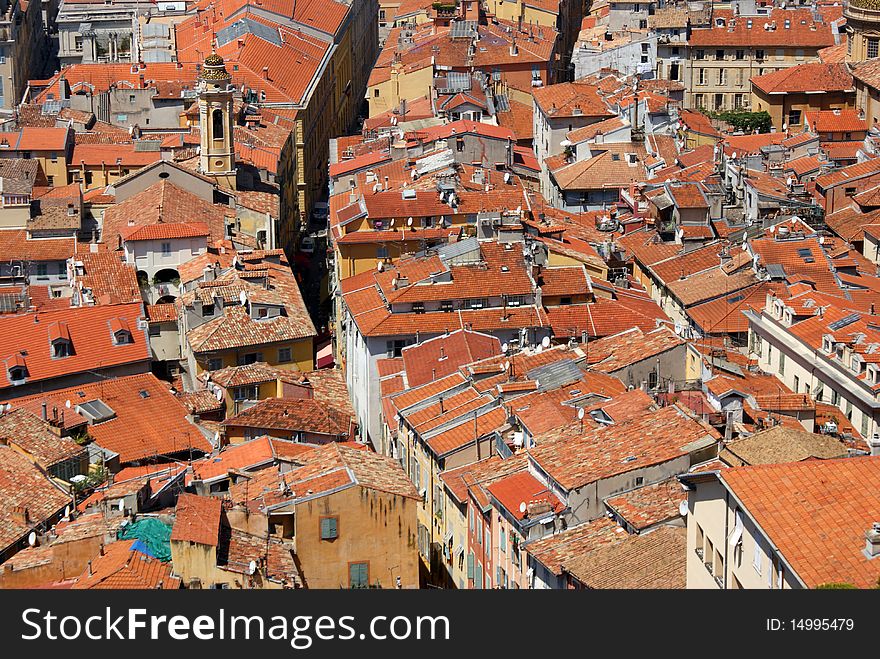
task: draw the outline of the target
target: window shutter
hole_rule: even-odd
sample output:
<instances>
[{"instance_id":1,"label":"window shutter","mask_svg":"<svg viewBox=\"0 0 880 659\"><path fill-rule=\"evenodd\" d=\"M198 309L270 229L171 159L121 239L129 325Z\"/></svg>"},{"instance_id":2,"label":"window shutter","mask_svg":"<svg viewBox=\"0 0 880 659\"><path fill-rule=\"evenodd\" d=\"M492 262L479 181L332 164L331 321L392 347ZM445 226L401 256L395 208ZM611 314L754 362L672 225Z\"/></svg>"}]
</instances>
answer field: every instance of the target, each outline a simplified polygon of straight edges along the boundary
<instances>
[{"instance_id":1,"label":"window shutter","mask_svg":"<svg viewBox=\"0 0 880 659\"><path fill-rule=\"evenodd\" d=\"M467 565L467 579L474 579L474 556L473 552L469 552L468 556Z\"/></svg>"}]
</instances>

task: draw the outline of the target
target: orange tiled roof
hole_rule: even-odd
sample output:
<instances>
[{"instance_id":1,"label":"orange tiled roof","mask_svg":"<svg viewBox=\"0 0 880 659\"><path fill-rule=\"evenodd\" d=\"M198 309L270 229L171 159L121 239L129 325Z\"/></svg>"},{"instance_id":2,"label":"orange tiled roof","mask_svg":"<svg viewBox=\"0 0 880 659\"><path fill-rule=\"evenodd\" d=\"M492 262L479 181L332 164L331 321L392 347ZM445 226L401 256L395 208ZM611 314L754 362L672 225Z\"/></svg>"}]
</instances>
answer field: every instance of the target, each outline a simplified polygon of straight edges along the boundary
<instances>
[{"instance_id":1,"label":"orange tiled roof","mask_svg":"<svg viewBox=\"0 0 880 659\"><path fill-rule=\"evenodd\" d=\"M130 540L119 540L103 547L102 552L91 561L89 566L72 587L76 589L178 589L181 585L181 578L173 576L173 566L131 548L134 542Z\"/></svg>"},{"instance_id":2,"label":"orange tiled roof","mask_svg":"<svg viewBox=\"0 0 880 659\"><path fill-rule=\"evenodd\" d=\"M841 62L837 63L809 62L762 75L751 77L752 84L760 90L766 93L797 93L847 91L853 91L853 78L847 66Z\"/></svg>"},{"instance_id":3,"label":"orange tiled roof","mask_svg":"<svg viewBox=\"0 0 880 659\"><path fill-rule=\"evenodd\" d=\"M748 466L725 470L717 476L737 497L765 534L808 587L814 588L824 583L847 582L861 588L876 587L880 573L880 566L863 555L865 534L880 517L880 456L826 460L811 460L794 463Z\"/></svg>"},{"instance_id":4,"label":"orange tiled roof","mask_svg":"<svg viewBox=\"0 0 880 659\"><path fill-rule=\"evenodd\" d=\"M119 454L120 463L128 463L155 457L195 452L208 454L212 448L199 429L186 420L188 410L170 393L167 383L163 383L150 373L144 373L75 386L17 399L15 406L46 402L51 411L53 407L65 412L65 426L83 423L85 419L76 412L77 404L100 399L115 413L112 418L89 425L87 431L99 446ZM72 408L66 408L69 400Z\"/></svg>"},{"instance_id":5,"label":"orange tiled roof","mask_svg":"<svg viewBox=\"0 0 880 659\"><path fill-rule=\"evenodd\" d=\"M27 382L45 381L68 375L125 364L147 363L150 357L149 346L145 332L136 330L131 333L132 343L115 344L109 325L113 318L124 318L133 329L142 315L142 303L127 304L81 307L0 317L0 359L4 360L6 373L0 374L0 388L8 391L11 386L8 370L12 359L18 354L24 358ZM66 357L54 358L49 337L54 333L60 338L69 338L73 353Z\"/></svg>"},{"instance_id":6,"label":"orange tiled roof","mask_svg":"<svg viewBox=\"0 0 880 659\"><path fill-rule=\"evenodd\" d=\"M216 547L218 546L222 507L220 498L200 496L186 493L181 493L178 497L176 508L176 516L170 539L171 541L196 543Z\"/></svg>"},{"instance_id":7,"label":"orange tiled roof","mask_svg":"<svg viewBox=\"0 0 880 659\"><path fill-rule=\"evenodd\" d=\"M589 483L675 459L688 453L687 445L698 440L718 441L718 434L709 426L691 418L674 405L649 414L638 416L624 423L613 425L579 435L570 428L565 428L540 435L535 438L538 445L529 452L530 458L546 473L565 490L577 489Z\"/></svg>"},{"instance_id":8,"label":"orange tiled roof","mask_svg":"<svg viewBox=\"0 0 880 659\"><path fill-rule=\"evenodd\" d=\"M713 22L723 18L726 24L719 26L714 24L710 27L696 27L691 31L688 42L690 47L732 47L737 46L757 48L787 47L794 43L804 48L818 49L834 45L834 40L829 23L823 20L817 22L809 9L787 9L773 8L768 16L755 16L753 20L745 16L735 16L731 10L719 9L712 13ZM768 30L763 27L765 23L773 25L774 29Z\"/></svg>"},{"instance_id":9,"label":"orange tiled roof","mask_svg":"<svg viewBox=\"0 0 880 659\"><path fill-rule=\"evenodd\" d=\"M0 507L0 549L5 550L11 545L22 540L32 528L52 518L72 502L71 496L67 494L26 457L11 447L0 443L0 496L4 504ZM20 508L26 508L30 522L26 524L16 512L21 512Z\"/></svg>"}]
</instances>

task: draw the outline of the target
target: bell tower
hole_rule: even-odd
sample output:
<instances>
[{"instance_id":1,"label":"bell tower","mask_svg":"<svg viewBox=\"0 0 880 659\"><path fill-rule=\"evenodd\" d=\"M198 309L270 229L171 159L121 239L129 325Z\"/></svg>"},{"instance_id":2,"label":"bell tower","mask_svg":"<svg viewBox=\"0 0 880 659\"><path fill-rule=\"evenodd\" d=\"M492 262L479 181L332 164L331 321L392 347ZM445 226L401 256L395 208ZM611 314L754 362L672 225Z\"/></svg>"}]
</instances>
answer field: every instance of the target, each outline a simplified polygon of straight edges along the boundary
<instances>
[{"instance_id":1,"label":"bell tower","mask_svg":"<svg viewBox=\"0 0 880 659\"><path fill-rule=\"evenodd\" d=\"M213 52L205 60L199 79L200 154L199 169L201 173L214 179L219 186L232 190L236 188L236 177L233 123L233 91L231 87L231 76L226 69L223 58Z\"/></svg>"}]
</instances>

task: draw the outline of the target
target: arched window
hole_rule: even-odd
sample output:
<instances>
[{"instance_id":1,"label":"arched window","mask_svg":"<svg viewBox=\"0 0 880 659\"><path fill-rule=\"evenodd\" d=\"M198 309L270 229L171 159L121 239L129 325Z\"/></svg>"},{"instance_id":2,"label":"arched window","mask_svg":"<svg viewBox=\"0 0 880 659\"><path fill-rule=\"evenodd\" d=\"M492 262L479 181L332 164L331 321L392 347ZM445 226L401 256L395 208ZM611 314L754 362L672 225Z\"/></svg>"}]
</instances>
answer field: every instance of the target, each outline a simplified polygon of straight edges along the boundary
<instances>
[{"instance_id":1,"label":"arched window","mask_svg":"<svg viewBox=\"0 0 880 659\"><path fill-rule=\"evenodd\" d=\"M212 119L213 123L212 130L212 135L213 139L223 139L224 135L224 129L223 125L224 123L222 110L215 109L212 114Z\"/></svg>"}]
</instances>

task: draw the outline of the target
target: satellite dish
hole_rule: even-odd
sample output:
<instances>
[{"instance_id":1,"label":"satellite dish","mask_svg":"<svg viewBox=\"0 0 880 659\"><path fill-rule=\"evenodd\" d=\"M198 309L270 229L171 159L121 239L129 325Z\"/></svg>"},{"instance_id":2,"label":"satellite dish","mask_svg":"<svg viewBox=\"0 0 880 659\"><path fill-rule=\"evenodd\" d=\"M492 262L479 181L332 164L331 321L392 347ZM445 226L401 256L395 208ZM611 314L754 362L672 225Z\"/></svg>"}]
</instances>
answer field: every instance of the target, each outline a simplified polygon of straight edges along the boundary
<instances>
[{"instance_id":1,"label":"satellite dish","mask_svg":"<svg viewBox=\"0 0 880 659\"><path fill-rule=\"evenodd\" d=\"M391 283L393 288L396 288L398 279L396 278L397 277L393 278Z\"/></svg>"},{"instance_id":2,"label":"satellite dish","mask_svg":"<svg viewBox=\"0 0 880 659\"><path fill-rule=\"evenodd\" d=\"M395 218L392 218L390 221L389 226L392 227L394 226L396 221Z\"/></svg>"},{"instance_id":3,"label":"satellite dish","mask_svg":"<svg viewBox=\"0 0 880 659\"><path fill-rule=\"evenodd\" d=\"M787 129L787 124L784 122L782 125L782 131L786 131Z\"/></svg>"},{"instance_id":4,"label":"satellite dish","mask_svg":"<svg viewBox=\"0 0 880 659\"><path fill-rule=\"evenodd\" d=\"M256 561L252 560L251 560L248 566L248 572L247 570L248 575L252 575L256 572L257 566L257 565Z\"/></svg>"},{"instance_id":5,"label":"satellite dish","mask_svg":"<svg viewBox=\"0 0 880 659\"><path fill-rule=\"evenodd\" d=\"M551 342L549 336L544 336L541 342L541 346L546 349L550 347Z\"/></svg>"},{"instance_id":6,"label":"satellite dish","mask_svg":"<svg viewBox=\"0 0 880 659\"><path fill-rule=\"evenodd\" d=\"M519 506L520 513L525 514L525 513L527 509L527 505L525 501L521 502L520 507Z\"/></svg>"},{"instance_id":7,"label":"satellite dish","mask_svg":"<svg viewBox=\"0 0 880 659\"><path fill-rule=\"evenodd\" d=\"M560 142L560 146L564 148L567 147L571 146L571 141L567 140L563 140Z\"/></svg>"},{"instance_id":8,"label":"satellite dish","mask_svg":"<svg viewBox=\"0 0 880 659\"><path fill-rule=\"evenodd\" d=\"M68 398L65 403L66 408L70 409L72 405L70 400Z\"/></svg>"},{"instance_id":9,"label":"satellite dish","mask_svg":"<svg viewBox=\"0 0 880 659\"><path fill-rule=\"evenodd\" d=\"M247 301L247 295L246 293L243 289L240 293L239 300L240 298L240 303L242 306L246 305Z\"/></svg>"},{"instance_id":10,"label":"satellite dish","mask_svg":"<svg viewBox=\"0 0 880 659\"><path fill-rule=\"evenodd\" d=\"M775 233L776 229L776 225L774 225L770 227L770 233L773 234Z\"/></svg>"},{"instance_id":11,"label":"satellite dish","mask_svg":"<svg viewBox=\"0 0 880 659\"><path fill-rule=\"evenodd\" d=\"M737 153L734 151L731 156L734 161L737 157Z\"/></svg>"},{"instance_id":12,"label":"satellite dish","mask_svg":"<svg viewBox=\"0 0 880 659\"><path fill-rule=\"evenodd\" d=\"M508 172L504 174L504 181L505 183L509 183L511 178L511 174Z\"/></svg>"},{"instance_id":13,"label":"satellite dish","mask_svg":"<svg viewBox=\"0 0 880 659\"><path fill-rule=\"evenodd\" d=\"M509 361L505 361L504 365L504 369L505 371L509 371L511 366Z\"/></svg>"},{"instance_id":14,"label":"satellite dish","mask_svg":"<svg viewBox=\"0 0 880 659\"><path fill-rule=\"evenodd\" d=\"M577 414L579 420L583 419L585 415L585 412L584 408L579 408Z\"/></svg>"},{"instance_id":15,"label":"satellite dish","mask_svg":"<svg viewBox=\"0 0 880 659\"><path fill-rule=\"evenodd\" d=\"M684 501L681 501L679 507L679 511L680 515L684 517L688 514L688 503L686 500L682 500Z\"/></svg>"},{"instance_id":16,"label":"satellite dish","mask_svg":"<svg viewBox=\"0 0 880 659\"><path fill-rule=\"evenodd\" d=\"M825 237L823 236L819 236L818 241L820 245L824 245L825 239Z\"/></svg>"},{"instance_id":17,"label":"satellite dish","mask_svg":"<svg viewBox=\"0 0 880 659\"><path fill-rule=\"evenodd\" d=\"M215 431L214 438L214 443L217 445L219 445L220 438L220 434L219 431Z\"/></svg>"},{"instance_id":18,"label":"satellite dish","mask_svg":"<svg viewBox=\"0 0 880 659\"><path fill-rule=\"evenodd\" d=\"M120 512L124 512L124 499L120 499L118 503L118 509Z\"/></svg>"},{"instance_id":19,"label":"satellite dish","mask_svg":"<svg viewBox=\"0 0 880 659\"><path fill-rule=\"evenodd\" d=\"M31 531L28 536L28 542L29 546L34 547L36 544L37 537L35 532Z\"/></svg>"},{"instance_id":20,"label":"satellite dish","mask_svg":"<svg viewBox=\"0 0 880 659\"><path fill-rule=\"evenodd\" d=\"M377 264L377 269L380 273L381 272L384 270L384 263L383 261L379 261Z\"/></svg>"},{"instance_id":21,"label":"satellite dish","mask_svg":"<svg viewBox=\"0 0 880 659\"><path fill-rule=\"evenodd\" d=\"M509 347L507 343L506 342L501 345L501 349L503 353L506 353L507 352Z\"/></svg>"},{"instance_id":22,"label":"satellite dish","mask_svg":"<svg viewBox=\"0 0 880 659\"><path fill-rule=\"evenodd\" d=\"M742 245L742 249L743 251L747 251L748 247L748 244L744 242Z\"/></svg>"},{"instance_id":23,"label":"satellite dish","mask_svg":"<svg viewBox=\"0 0 880 659\"><path fill-rule=\"evenodd\" d=\"M411 217L410 216L407 220L407 226L409 226L411 227L413 223L413 218Z\"/></svg>"},{"instance_id":24,"label":"satellite dish","mask_svg":"<svg viewBox=\"0 0 880 659\"><path fill-rule=\"evenodd\" d=\"M69 517L71 513L71 508L69 505L65 507L64 515L65 517Z\"/></svg>"}]
</instances>

